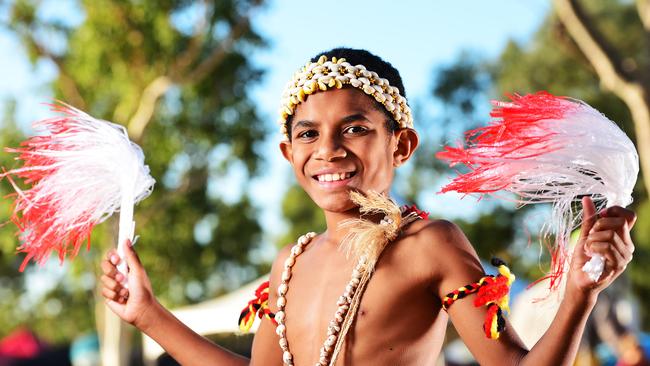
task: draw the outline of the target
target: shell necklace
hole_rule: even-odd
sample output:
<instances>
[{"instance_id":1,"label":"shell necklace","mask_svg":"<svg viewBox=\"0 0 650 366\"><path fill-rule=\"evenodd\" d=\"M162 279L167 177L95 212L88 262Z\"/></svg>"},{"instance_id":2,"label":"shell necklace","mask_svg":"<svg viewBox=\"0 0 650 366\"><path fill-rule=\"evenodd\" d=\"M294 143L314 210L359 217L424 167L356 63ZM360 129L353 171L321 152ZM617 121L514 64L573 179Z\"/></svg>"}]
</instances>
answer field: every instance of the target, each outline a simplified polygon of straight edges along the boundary
<instances>
[{"instance_id":1,"label":"shell necklace","mask_svg":"<svg viewBox=\"0 0 650 366\"><path fill-rule=\"evenodd\" d=\"M352 272L351 279L347 285L343 294L337 301L338 307L333 318L330 322L327 331L327 337L320 351L320 359L316 366L328 366L348 311L357 291L358 286L362 279L364 273L363 268L366 260L362 257ZM282 274L281 283L278 288L278 298L277 303L278 311L275 316L277 323L276 332L280 338L279 342L280 346L283 351L283 361L285 365L293 366L293 356L289 349L286 333L285 317L286 295L288 288L288 284L291 277L291 270L296 261L296 257L302 253L306 247L316 235L314 232L309 232L299 238L296 244L292 247L290 256L287 258L284 264L284 270Z\"/></svg>"},{"instance_id":2,"label":"shell necklace","mask_svg":"<svg viewBox=\"0 0 650 366\"><path fill-rule=\"evenodd\" d=\"M316 366L326 366L334 364L343 346L345 337L353 322L361 301L362 296L373 272L380 255L386 245L396 239L403 227L420 218L426 219L428 213L418 210L415 206L399 208L391 199L374 192L370 192L365 196L355 192L351 192L351 200L359 205L361 214L381 212L385 214L384 218L377 224L361 219L350 220L341 225L346 228L352 233L347 243L358 261L343 294L337 301L338 308L328 326L326 338L320 350L320 357ZM283 353L283 363L288 366L293 366L293 356L290 351L286 335L285 314L286 298L293 267L297 258L316 235L313 231L300 237L285 262L280 284L277 290L278 297L277 302L278 311L275 316L277 323L276 332L280 338L279 343Z\"/></svg>"}]
</instances>

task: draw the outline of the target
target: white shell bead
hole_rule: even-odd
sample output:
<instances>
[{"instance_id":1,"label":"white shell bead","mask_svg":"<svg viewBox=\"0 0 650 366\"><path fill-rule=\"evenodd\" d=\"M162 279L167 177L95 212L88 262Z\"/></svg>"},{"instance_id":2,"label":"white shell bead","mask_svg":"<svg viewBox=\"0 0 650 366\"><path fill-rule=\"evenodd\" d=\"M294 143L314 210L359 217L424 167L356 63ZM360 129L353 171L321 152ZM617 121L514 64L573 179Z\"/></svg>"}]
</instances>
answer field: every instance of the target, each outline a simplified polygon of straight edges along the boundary
<instances>
[{"instance_id":1,"label":"white shell bead","mask_svg":"<svg viewBox=\"0 0 650 366\"><path fill-rule=\"evenodd\" d=\"M347 298L344 296L340 296L337 302L338 307L339 306L347 303Z\"/></svg>"},{"instance_id":2,"label":"white shell bead","mask_svg":"<svg viewBox=\"0 0 650 366\"><path fill-rule=\"evenodd\" d=\"M285 337L286 333L286 326L283 324L279 324L276 328L276 334L277 334L281 337Z\"/></svg>"},{"instance_id":3,"label":"white shell bead","mask_svg":"<svg viewBox=\"0 0 650 366\"><path fill-rule=\"evenodd\" d=\"M292 255L297 256L301 254L303 250L303 248L299 245L295 245L297 246L292 247L291 251L292 253Z\"/></svg>"},{"instance_id":4,"label":"white shell bead","mask_svg":"<svg viewBox=\"0 0 650 366\"><path fill-rule=\"evenodd\" d=\"M283 296L287 293L288 287L289 286L285 283L283 283L279 285L278 290L278 294L279 296Z\"/></svg>"},{"instance_id":5,"label":"white shell bead","mask_svg":"<svg viewBox=\"0 0 650 366\"><path fill-rule=\"evenodd\" d=\"M285 312L281 310L275 314L275 318L274 319L279 323L283 323L285 318Z\"/></svg>"},{"instance_id":6,"label":"white shell bead","mask_svg":"<svg viewBox=\"0 0 650 366\"><path fill-rule=\"evenodd\" d=\"M282 280L283 284L289 281L291 277L291 272L288 270L284 270L282 274Z\"/></svg>"},{"instance_id":7,"label":"white shell bead","mask_svg":"<svg viewBox=\"0 0 650 366\"><path fill-rule=\"evenodd\" d=\"M277 298L277 306L280 308L284 308L286 304L286 298L284 296Z\"/></svg>"},{"instance_id":8,"label":"white shell bead","mask_svg":"<svg viewBox=\"0 0 650 366\"><path fill-rule=\"evenodd\" d=\"M295 263L295 256L289 256L285 261L284 265L287 269L292 267Z\"/></svg>"},{"instance_id":9,"label":"white shell bead","mask_svg":"<svg viewBox=\"0 0 650 366\"><path fill-rule=\"evenodd\" d=\"M283 361L288 364L292 364L292 355L289 351L285 351L283 354Z\"/></svg>"},{"instance_id":10,"label":"white shell bead","mask_svg":"<svg viewBox=\"0 0 650 366\"><path fill-rule=\"evenodd\" d=\"M325 342L325 343L327 346L331 346L335 344L336 342L336 336L332 335L330 336L329 336Z\"/></svg>"}]
</instances>

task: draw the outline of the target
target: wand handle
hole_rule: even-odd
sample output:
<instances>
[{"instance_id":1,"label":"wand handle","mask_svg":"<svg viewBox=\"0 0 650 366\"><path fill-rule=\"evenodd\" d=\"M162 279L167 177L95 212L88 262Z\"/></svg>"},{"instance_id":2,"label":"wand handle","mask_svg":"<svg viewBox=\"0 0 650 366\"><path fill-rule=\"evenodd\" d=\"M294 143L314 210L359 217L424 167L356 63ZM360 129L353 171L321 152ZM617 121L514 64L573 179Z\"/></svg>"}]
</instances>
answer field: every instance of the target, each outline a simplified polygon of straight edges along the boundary
<instances>
[{"instance_id":1,"label":"wand handle","mask_svg":"<svg viewBox=\"0 0 650 366\"><path fill-rule=\"evenodd\" d=\"M134 201L132 185L124 185L129 187L123 187L121 194L121 199L119 223L119 228L117 250L119 256L121 260L117 267L119 272L123 274L126 278L128 270L125 255L125 247L127 240L133 241L135 223L133 220Z\"/></svg>"}]
</instances>

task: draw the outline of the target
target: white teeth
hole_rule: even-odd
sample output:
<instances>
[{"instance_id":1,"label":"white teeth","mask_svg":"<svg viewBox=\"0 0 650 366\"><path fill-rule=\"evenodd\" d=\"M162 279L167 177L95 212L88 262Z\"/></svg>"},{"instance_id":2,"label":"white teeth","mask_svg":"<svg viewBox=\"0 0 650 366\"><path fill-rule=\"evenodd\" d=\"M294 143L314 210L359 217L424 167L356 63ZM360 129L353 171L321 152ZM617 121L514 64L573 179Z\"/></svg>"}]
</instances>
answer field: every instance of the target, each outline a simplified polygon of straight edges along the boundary
<instances>
[{"instance_id":1,"label":"white teeth","mask_svg":"<svg viewBox=\"0 0 650 366\"><path fill-rule=\"evenodd\" d=\"M344 180L350 178L351 174L352 173L345 172L341 172L343 173L338 173L328 174L318 175L317 178L319 182L328 182Z\"/></svg>"}]
</instances>

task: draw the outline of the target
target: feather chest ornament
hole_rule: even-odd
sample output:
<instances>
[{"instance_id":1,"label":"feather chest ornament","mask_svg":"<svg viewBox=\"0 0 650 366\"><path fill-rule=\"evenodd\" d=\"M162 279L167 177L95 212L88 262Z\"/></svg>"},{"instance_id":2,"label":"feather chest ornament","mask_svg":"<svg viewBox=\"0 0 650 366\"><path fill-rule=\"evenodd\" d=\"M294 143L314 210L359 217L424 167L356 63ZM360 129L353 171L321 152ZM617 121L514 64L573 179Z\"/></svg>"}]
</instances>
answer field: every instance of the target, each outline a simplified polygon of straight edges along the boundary
<instances>
[{"instance_id":1,"label":"feather chest ornament","mask_svg":"<svg viewBox=\"0 0 650 366\"><path fill-rule=\"evenodd\" d=\"M36 122L32 126L45 134L32 137L21 143L20 148L4 148L8 152L18 154L16 159L24 162L22 166L0 174L0 178L7 178L15 190L14 210L11 219L18 228L19 246L17 251L26 254L19 271L22 271L31 260L43 265L54 251L62 263L66 256L74 258L84 243L89 249L91 232L94 226L106 220L116 211L120 211L118 243L118 254L123 258L123 247L127 239L132 240L134 235L133 206L151 193L155 180L150 176L148 166L144 164L144 155L139 146L129 140L126 130L123 126L97 119L69 105L59 102L50 106L60 116ZM27 189L20 188L14 178L22 179ZM126 268L124 259L119 270L125 274Z\"/></svg>"},{"instance_id":2,"label":"feather chest ornament","mask_svg":"<svg viewBox=\"0 0 650 366\"><path fill-rule=\"evenodd\" d=\"M451 167L461 163L470 168L468 172L458 176L442 188L441 192L453 191L469 194L488 194L501 198L499 191L507 191L515 194L515 201L522 205L537 203L553 203L551 222L543 228L542 237L555 236L555 243L551 246L552 263L549 275L551 288L556 288L563 273L568 256L567 246L570 234L580 224L581 212L572 211L571 204L584 195L591 195L597 205L597 210L616 205L625 207L632 202L632 193L639 170L639 159L633 143L617 125L595 109L581 101L552 95L546 91L528 95L513 95L510 102L495 102L491 115L493 121L490 125L465 132L468 147L447 147L435 156L448 162ZM604 261L601 256L595 254L583 269L595 282L603 272Z\"/></svg>"}]
</instances>

